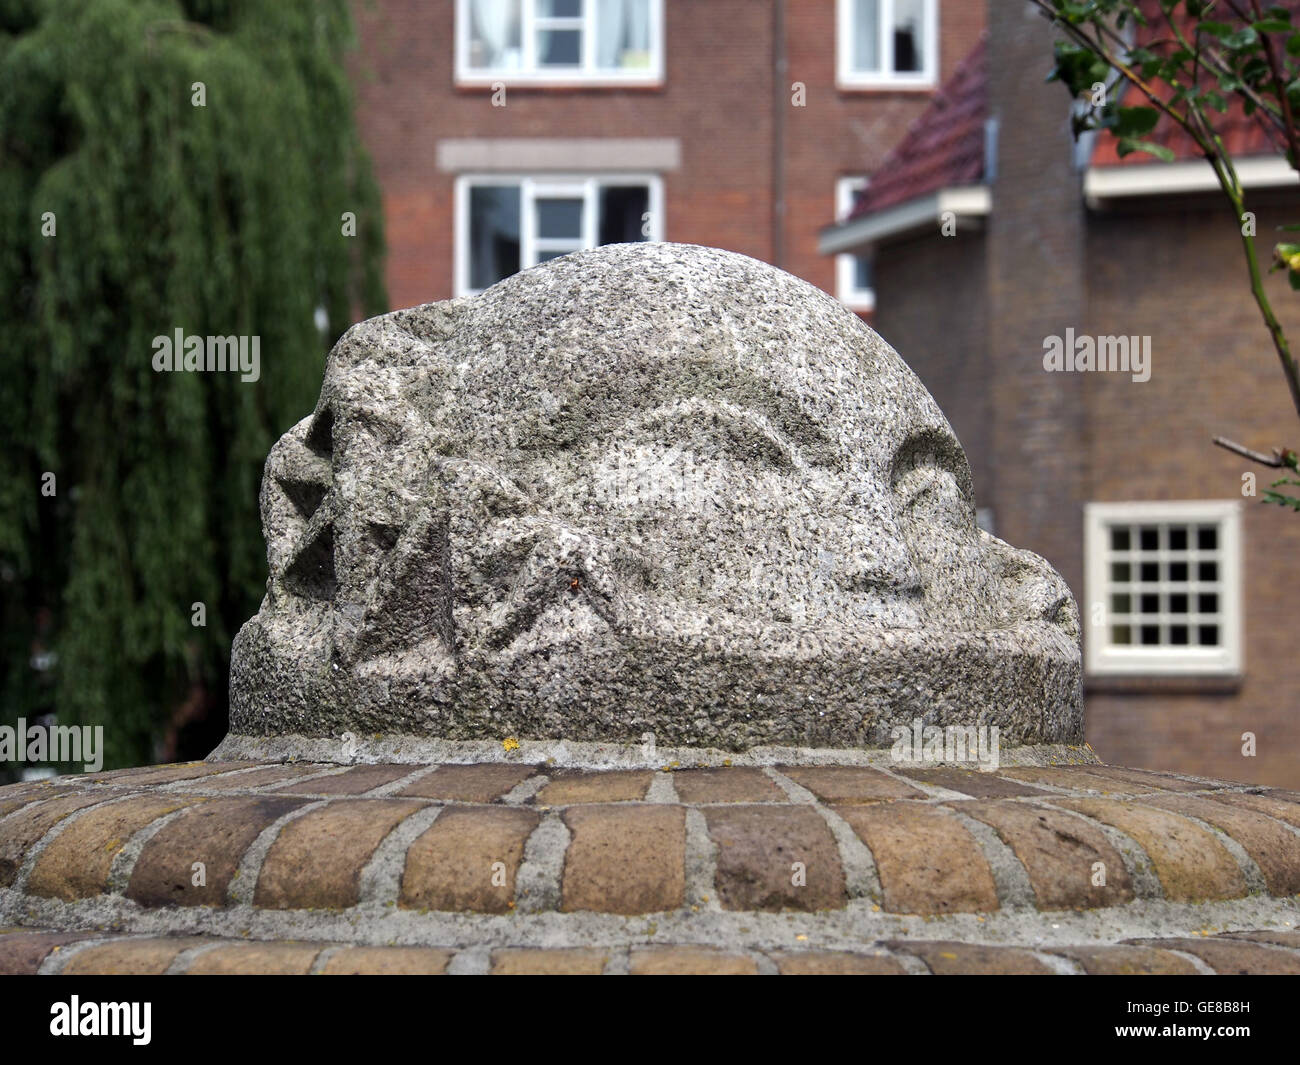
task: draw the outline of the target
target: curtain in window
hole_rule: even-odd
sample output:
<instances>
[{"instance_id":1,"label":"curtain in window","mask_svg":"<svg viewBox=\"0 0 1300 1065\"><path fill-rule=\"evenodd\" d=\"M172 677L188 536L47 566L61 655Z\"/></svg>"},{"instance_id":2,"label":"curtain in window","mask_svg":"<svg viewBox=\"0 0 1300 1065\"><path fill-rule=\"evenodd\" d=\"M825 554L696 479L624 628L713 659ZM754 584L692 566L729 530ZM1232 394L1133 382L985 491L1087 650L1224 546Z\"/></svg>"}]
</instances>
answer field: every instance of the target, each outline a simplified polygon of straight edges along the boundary
<instances>
[{"instance_id":1,"label":"curtain in window","mask_svg":"<svg viewBox=\"0 0 1300 1065\"><path fill-rule=\"evenodd\" d=\"M650 47L650 0L626 0L627 22L627 47L629 51L648 54Z\"/></svg>"},{"instance_id":2,"label":"curtain in window","mask_svg":"<svg viewBox=\"0 0 1300 1065\"><path fill-rule=\"evenodd\" d=\"M596 14L596 63L602 70L619 67L621 53L623 49L625 5L624 0L598 0Z\"/></svg>"},{"instance_id":3,"label":"curtain in window","mask_svg":"<svg viewBox=\"0 0 1300 1065\"><path fill-rule=\"evenodd\" d=\"M601 69L648 65L650 45L650 0L596 0L596 64Z\"/></svg>"},{"instance_id":4,"label":"curtain in window","mask_svg":"<svg viewBox=\"0 0 1300 1065\"><path fill-rule=\"evenodd\" d=\"M471 7L475 38L484 44L483 67L500 67L505 65L505 51L512 45L518 46L518 0L471 0Z\"/></svg>"},{"instance_id":5,"label":"curtain in window","mask_svg":"<svg viewBox=\"0 0 1300 1065\"><path fill-rule=\"evenodd\" d=\"M857 72L872 72L880 70L881 62L879 52L879 25L880 21L879 0L854 0L852 39L853 44L852 67Z\"/></svg>"}]
</instances>

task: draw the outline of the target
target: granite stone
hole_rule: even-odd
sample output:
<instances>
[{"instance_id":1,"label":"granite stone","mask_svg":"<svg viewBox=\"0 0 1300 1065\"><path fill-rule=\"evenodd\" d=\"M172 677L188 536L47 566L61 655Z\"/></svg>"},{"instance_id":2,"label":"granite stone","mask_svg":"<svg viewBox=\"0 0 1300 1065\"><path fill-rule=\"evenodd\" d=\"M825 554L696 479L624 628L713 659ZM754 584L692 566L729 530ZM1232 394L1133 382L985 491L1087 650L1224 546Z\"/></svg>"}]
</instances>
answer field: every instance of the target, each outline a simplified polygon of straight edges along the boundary
<instances>
[{"instance_id":1,"label":"granite stone","mask_svg":"<svg viewBox=\"0 0 1300 1065\"><path fill-rule=\"evenodd\" d=\"M1078 611L1066 585L1046 561L977 529L970 468L960 443L925 387L882 337L820 289L746 256L693 245L641 242L582 251L521 272L478 295L386 314L352 327L330 352L317 408L278 440L267 461L261 500L270 574L264 602L235 640L231 676L231 735L326 737L405 736L467 741L518 738L670 744L738 751L762 745L838 748L890 747L897 725L998 726L1002 745L1082 742Z\"/></svg>"}]
</instances>

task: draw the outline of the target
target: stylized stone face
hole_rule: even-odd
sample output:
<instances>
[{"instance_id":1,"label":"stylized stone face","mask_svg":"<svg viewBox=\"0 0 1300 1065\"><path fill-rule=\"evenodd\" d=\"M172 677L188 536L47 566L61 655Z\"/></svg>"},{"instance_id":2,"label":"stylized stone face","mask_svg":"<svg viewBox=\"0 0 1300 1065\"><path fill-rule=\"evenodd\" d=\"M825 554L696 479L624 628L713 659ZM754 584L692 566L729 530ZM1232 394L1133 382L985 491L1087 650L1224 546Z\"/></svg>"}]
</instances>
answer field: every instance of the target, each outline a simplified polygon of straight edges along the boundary
<instances>
[{"instance_id":1,"label":"stylized stone face","mask_svg":"<svg viewBox=\"0 0 1300 1065\"><path fill-rule=\"evenodd\" d=\"M1077 610L1066 586L1046 562L977 530L967 458L933 399L893 350L832 298L783 272L740 255L690 245L628 244L578 253L512 277L479 296L391 314L354 327L331 352L318 409L278 442L268 461L262 501L271 575L263 607L238 635L232 668L232 732L337 735L348 730L475 740L516 736L632 742L652 731L659 742L722 747L888 745L893 724L999 725L1003 743L1081 741Z\"/></svg>"}]
</instances>

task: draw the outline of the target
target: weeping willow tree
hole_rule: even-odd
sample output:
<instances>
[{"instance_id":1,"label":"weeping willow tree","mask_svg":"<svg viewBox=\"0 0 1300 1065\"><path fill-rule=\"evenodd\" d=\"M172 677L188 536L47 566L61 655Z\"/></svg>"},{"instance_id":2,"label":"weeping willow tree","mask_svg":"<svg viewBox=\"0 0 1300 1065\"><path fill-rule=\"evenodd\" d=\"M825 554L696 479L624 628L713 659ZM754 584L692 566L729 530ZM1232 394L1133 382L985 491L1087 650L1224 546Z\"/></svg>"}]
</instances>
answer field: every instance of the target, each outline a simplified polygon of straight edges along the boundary
<instances>
[{"instance_id":1,"label":"weeping willow tree","mask_svg":"<svg viewBox=\"0 0 1300 1065\"><path fill-rule=\"evenodd\" d=\"M57 724L103 725L107 767L202 753L223 730L230 641L239 624L255 611L266 577L257 506L262 461L275 438L312 408L327 347L357 315L383 311L382 232L377 193L356 131L344 58L353 36L347 0L0 0L0 699L0 723L57 714ZM156 337L172 337L179 328L185 336L258 337L260 374L155 371Z\"/></svg>"}]
</instances>

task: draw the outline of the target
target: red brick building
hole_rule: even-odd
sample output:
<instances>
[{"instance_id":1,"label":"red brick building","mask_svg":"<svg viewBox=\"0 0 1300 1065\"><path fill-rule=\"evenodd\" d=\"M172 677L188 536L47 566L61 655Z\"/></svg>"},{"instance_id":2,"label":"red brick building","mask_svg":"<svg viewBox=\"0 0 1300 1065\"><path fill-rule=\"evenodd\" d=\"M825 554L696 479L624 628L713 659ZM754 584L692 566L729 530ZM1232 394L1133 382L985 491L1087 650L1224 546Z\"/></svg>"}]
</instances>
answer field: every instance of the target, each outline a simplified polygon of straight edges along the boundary
<instances>
[{"instance_id":1,"label":"red brick building","mask_svg":"<svg viewBox=\"0 0 1300 1065\"><path fill-rule=\"evenodd\" d=\"M1049 557L1074 588L1085 623L1086 708L1089 740L1105 760L1269 784L1300 785L1300 662L1293 650L1297 610L1289 578L1300 543L1300 518L1258 501L1273 472L1211 445L1219 434L1266 452L1300 437L1282 374L1247 286L1240 227L1190 141L1161 126L1152 135L1176 152L1172 164L1138 154L1120 160L1107 136L1075 143L1069 132L1069 102L1060 86L1042 81L1051 63L1053 30L1023 4L989 4L989 39L973 52L882 166L845 224L826 229L823 252L868 252L876 258L876 325L930 387L971 455L978 497L998 535ZM1275 227L1297 221L1296 175L1246 120L1233 120L1227 132L1266 258ZM1293 338L1300 327L1300 303L1277 274L1267 281L1274 307Z\"/></svg>"},{"instance_id":2,"label":"red brick building","mask_svg":"<svg viewBox=\"0 0 1300 1065\"><path fill-rule=\"evenodd\" d=\"M355 70L360 122L383 191L388 237L388 291L396 308L477 290L511 271L579 247L627 239L662 239L718 246L772 262L868 311L871 297L867 264L820 255L816 233L851 197L849 180L875 169L980 36L986 15L979 0L377 0L354 5L361 43Z\"/></svg>"},{"instance_id":3,"label":"red brick building","mask_svg":"<svg viewBox=\"0 0 1300 1065\"><path fill-rule=\"evenodd\" d=\"M1300 543L1300 520L1240 495L1247 464L1209 445L1217 433L1263 448L1296 441L1293 415L1242 279L1238 239L1192 161L1165 168L1134 156L1120 166L1103 142L1075 145L1061 87L1042 83L1051 56L1051 29L1025 5L943 0L379 0L355 5L361 45L355 69L361 125L383 190L389 247L388 289L395 308L477 290L511 271L579 247L616 240L663 239L721 246L783 266L865 312L921 375L953 422L972 460L983 520L1006 539L1048 556L1074 587L1088 626L1088 711L1091 742L1107 759L1239 779L1299 784L1300 725L1289 707L1300 677L1290 646L1285 560ZM1151 376L1044 372L1046 337L1151 340ZM1261 232L1283 220L1277 161L1261 157L1248 165ZM819 243L819 230L849 211L866 174L873 182L855 221ZM1292 310L1282 279L1273 278L1282 312ZM1242 756L1244 733L1254 735L1256 755Z\"/></svg>"}]
</instances>

